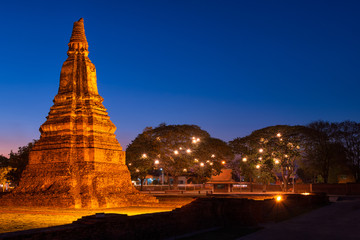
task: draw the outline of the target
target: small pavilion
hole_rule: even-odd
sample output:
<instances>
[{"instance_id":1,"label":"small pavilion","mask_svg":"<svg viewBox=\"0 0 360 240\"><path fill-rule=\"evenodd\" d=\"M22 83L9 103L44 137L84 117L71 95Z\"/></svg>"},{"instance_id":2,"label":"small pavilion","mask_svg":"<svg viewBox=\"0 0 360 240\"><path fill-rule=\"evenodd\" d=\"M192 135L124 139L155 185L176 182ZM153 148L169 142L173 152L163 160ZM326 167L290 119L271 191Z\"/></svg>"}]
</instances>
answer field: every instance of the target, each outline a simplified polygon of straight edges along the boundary
<instances>
[{"instance_id":1,"label":"small pavilion","mask_svg":"<svg viewBox=\"0 0 360 240\"><path fill-rule=\"evenodd\" d=\"M233 184L237 183L232 179L232 170L230 169L223 169L219 175L214 175L212 176L210 181L206 183L213 185L212 186L212 189L213 193L227 193L232 192Z\"/></svg>"}]
</instances>

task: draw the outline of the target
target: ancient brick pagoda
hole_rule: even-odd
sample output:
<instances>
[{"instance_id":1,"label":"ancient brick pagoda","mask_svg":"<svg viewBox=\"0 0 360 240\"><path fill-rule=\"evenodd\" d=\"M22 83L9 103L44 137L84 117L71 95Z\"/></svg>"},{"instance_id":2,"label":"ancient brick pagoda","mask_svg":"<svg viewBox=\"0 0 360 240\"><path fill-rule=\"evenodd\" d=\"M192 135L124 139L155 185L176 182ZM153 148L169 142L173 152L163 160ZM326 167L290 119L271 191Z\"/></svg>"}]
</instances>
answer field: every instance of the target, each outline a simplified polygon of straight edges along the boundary
<instances>
[{"instance_id":1,"label":"ancient brick pagoda","mask_svg":"<svg viewBox=\"0 0 360 240\"><path fill-rule=\"evenodd\" d=\"M41 136L39 141L34 145L29 157L29 164L23 174L18 188L10 195L3 198L1 202L12 205L33 206L47 206L73 208L97 208L126 206L157 202L155 198L140 194L132 185L129 171L125 164L125 154L114 133L117 128L111 121L103 104L103 99L98 93L96 72L95 67L88 57L88 43L85 35L83 18L75 22L69 44L68 57L64 63L61 70L59 89L46 121L40 128Z\"/></svg>"}]
</instances>

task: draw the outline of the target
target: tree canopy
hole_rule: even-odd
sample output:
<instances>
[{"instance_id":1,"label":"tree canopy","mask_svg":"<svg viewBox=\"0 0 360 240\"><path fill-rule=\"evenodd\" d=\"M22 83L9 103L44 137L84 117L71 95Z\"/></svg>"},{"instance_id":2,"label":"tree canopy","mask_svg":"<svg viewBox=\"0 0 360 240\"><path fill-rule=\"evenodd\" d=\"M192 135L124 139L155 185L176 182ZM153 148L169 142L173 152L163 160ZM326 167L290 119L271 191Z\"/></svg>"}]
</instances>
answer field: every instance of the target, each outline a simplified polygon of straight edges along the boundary
<instances>
[{"instance_id":1,"label":"tree canopy","mask_svg":"<svg viewBox=\"0 0 360 240\"><path fill-rule=\"evenodd\" d=\"M300 159L302 146L301 145L303 135L306 130L303 126L296 126L278 125L257 130L243 138L237 138L229 143L235 153L241 156L236 159L237 165L241 170L242 175L247 177L250 181L255 180L258 182L266 184L275 179L283 182L282 186L286 192L287 190L289 178L294 177L296 162Z\"/></svg>"},{"instance_id":2,"label":"tree canopy","mask_svg":"<svg viewBox=\"0 0 360 240\"><path fill-rule=\"evenodd\" d=\"M334 183L338 182L338 175L343 174L352 174L359 181L356 177L357 173L360 169L358 164L360 159L360 128L358 123L346 121L339 123L331 123L324 121L316 121L307 125L308 128L304 160L300 163L301 175L304 179L310 179L312 178L325 183L329 182Z\"/></svg>"},{"instance_id":3,"label":"tree canopy","mask_svg":"<svg viewBox=\"0 0 360 240\"><path fill-rule=\"evenodd\" d=\"M29 159L29 154L32 148L36 141L37 140L32 140L34 141L29 143L25 146L19 147L17 152L14 153L12 150L10 153L8 164L12 169L8 172L7 176L10 181L15 184L18 184L20 181L22 173L25 169L28 163Z\"/></svg>"},{"instance_id":4,"label":"tree canopy","mask_svg":"<svg viewBox=\"0 0 360 240\"><path fill-rule=\"evenodd\" d=\"M148 127L140 134L135 139L127 148L127 164L133 176L145 175L154 167L162 168L164 172L174 178L174 186L176 189L178 182L178 177L182 175L192 176L193 175L201 176L203 180L212 175L220 173L221 169L232 156L231 150L225 142L219 139L211 138L209 134L198 126L194 125L170 125L162 124L155 128Z\"/></svg>"}]
</instances>

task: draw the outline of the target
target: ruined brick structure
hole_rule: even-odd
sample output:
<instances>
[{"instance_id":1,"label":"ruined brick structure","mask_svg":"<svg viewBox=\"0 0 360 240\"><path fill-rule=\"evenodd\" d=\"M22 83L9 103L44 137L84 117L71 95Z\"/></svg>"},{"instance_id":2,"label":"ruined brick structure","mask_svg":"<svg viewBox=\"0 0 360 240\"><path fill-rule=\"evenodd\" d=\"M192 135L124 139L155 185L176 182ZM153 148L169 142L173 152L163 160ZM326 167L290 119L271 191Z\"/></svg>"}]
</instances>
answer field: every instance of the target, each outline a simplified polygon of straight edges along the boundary
<instances>
[{"instance_id":1,"label":"ruined brick structure","mask_svg":"<svg viewBox=\"0 0 360 240\"><path fill-rule=\"evenodd\" d=\"M46 121L40 128L41 136L39 141L34 145L29 157L29 164L24 172L19 186L12 194L1 200L13 205L46 206L73 208L91 208L114 207L155 203L157 199L140 194L132 185L129 171L125 164L125 154L114 133L117 128L111 121L103 104L103 98L98 94L96 72L95 67L88 57L88 43L85 35L83 18L79 21L75 22L69 44L68 57L64 63L61 70L59 89Z\"/></svg>"}]
</instances>

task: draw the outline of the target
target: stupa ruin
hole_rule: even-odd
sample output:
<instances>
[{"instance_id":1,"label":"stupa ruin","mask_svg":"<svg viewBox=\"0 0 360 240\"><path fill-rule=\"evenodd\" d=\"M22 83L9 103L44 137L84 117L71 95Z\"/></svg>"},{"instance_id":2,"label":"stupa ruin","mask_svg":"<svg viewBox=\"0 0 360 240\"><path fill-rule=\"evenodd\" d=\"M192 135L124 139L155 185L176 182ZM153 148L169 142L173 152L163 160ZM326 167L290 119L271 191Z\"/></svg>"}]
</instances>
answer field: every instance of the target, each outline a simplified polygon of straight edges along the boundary
<instances>
[{"instance_id":1,"label":"stupa ruin","mask_svg":"<svg viewBox=\"0 0 360 240\"><path fill-rule=\"evenodd\" d=\"M30 153L28 166L23 173L19 186L13 192L0 200L1 204L24 206L43 206L73 208L106 208L145 204L158 202L156 198L141 194L134 188L131 182L129 170L125 164L125 154L114 133L117 128L111 121L103 104L103 98L98 94L96 72L95 67L88 57L88 44L85 34L83 18L75 22L69 44L68 57L62 67L60 77L60 85L45 123L40 128L41 135L40 139L34 146Z\"/></svg>"}]
</instances>

